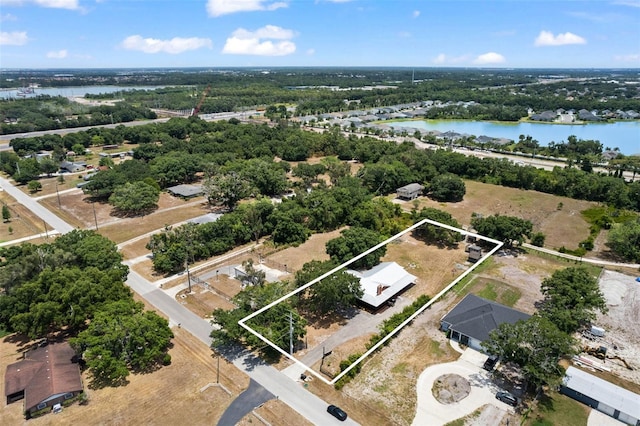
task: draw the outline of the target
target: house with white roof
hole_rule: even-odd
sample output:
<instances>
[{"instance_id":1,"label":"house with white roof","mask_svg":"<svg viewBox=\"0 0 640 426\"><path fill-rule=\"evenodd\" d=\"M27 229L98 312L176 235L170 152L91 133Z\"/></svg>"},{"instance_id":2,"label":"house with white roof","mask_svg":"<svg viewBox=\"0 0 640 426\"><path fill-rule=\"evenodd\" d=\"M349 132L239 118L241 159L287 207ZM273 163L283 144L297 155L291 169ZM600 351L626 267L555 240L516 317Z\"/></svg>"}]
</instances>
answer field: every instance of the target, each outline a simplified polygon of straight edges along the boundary
<instances>
[{"instance_id":1,"label":"house with white roof","mask_svg":"<svg viewBox=\"0 0 640 426\"><path fill-rule=\"evenodd\" d=\"M402 291L417 281L417 277L409 273L396 262L383 262L366 271L347 270L347 272L359 278L363 294L359 301L374 308L378 308Z\"/></svg>"}]
</instances>

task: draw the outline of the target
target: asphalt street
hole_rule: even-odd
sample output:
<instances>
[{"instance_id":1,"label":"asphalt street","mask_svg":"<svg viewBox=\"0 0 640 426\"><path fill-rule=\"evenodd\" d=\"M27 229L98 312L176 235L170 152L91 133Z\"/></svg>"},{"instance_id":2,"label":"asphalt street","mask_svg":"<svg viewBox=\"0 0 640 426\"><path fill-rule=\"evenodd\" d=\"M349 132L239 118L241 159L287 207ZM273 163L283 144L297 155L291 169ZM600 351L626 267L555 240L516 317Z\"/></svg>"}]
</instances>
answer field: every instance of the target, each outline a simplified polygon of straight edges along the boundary
<instances>
[{"instance_id":1,"label":"asphalt street","mask_svg":"<svg viewBox=\"0 0 640 426\"><path fill-rule=\"evenodd\" d=\"M255 380L251 379L249 386L244 392L239 395L225 411L218 422L218 426L235 426L247 413L247 408L256 407L276 397L272 393L268 392L265 388L258 384Z\"/></svg>"},{"instance_id":2,"label":"asphalt street","mask_svg":"<svg viewBox=\"0 0 640 426\"><path fill-rule=\"evenodd\" d=\"M26 194L14 186L11 182L4 178L0 178L0 185L4 190L21 204L27 208L41 219L47 223L49 227L57 231L62 234L72 231L74 228L64 221Z\"/></svg>"}]
</instances>

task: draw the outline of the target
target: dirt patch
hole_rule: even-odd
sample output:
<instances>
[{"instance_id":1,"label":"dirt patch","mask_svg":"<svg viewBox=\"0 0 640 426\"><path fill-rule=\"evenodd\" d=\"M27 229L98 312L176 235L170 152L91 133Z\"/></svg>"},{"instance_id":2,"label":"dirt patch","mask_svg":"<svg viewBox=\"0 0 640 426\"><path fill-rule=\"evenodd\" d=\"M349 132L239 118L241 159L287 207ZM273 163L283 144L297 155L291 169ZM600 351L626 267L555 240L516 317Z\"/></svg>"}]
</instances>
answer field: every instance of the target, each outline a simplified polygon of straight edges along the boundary
<instances>
[{"instance_id":1,"label":"dirt patch","mask_svg":"<svg viewBox=\"0 0 640 426\"><path fill-rule=\"evenodd\" d=\"M640 390L640 328L628 325L640 323L640 283L635 281L636 276L604 270L599 280L599 285L607 302L608 314L599 314L594 324L605 329L605 335L601 337L582 338L583 346L597 347L602 346L607 347L607 358L604 365L611 370L612 374L621 378L636 383ZM619 357L625 360L632 369L631 371L621 360L614 357Z\"/></svg>"},{"instance_id":2,"label":"dirt patch","mask_svg":"<svg viewBox=\"0 0 640 426\"><path fill-rule=\"evenodd\" d=\"M304 243L296 247L290 247L272 254L265 256L268 261L272 261L287 266L287 271L292 273L302 269L303 265L311 260L323 261L330 259L326 252L326 244L329 240L340 237L341 229L330 232L314 234ZM264 249L263 252L269 251Z\"/></svg>"},{"instance_id":3,"label":"dirt patch","mask_svg":"<svg viewBox=\"0 0 640 426\"><path fill-rule=\"evenodd\" d=\"M129 383L123 387L94 390L88 389L89 404L85 406L73 405L64 409L62 413L54 415L50 414L29 421L28 425L91 424L117 425L140 424L169 425L184 424L187 417L190 425L206 425L215 424L226 408L248 385L249 378L234 366L224 360L220 360L220 382L231 394L215 384L217 375L217 360L208 347L184 330L174 328L173 348L169 352L172 357L172 364L149 374L134 375L129 377ZM5 406L2 412L2 424L26 424L22 414L22 401ZM16 360L18 345L6 337L0 345L1 372L4 377L4 366ZM1 381L0 388L4 388L4 381ZM86 373L83 378L86 385Z\"/></svg>"},{"instance_id":4,"label":"dirt patch","mask_svg":"<svg viewBox=\"0 0 640 426\"><path fill-rule=\"evenodd\" d=\"M469 395L471 390L469 381L461 376L454 374L447 374L437 378L433 384L432 393L436 399L443 404L452 404L461 401Z\"/></svg>"},{"instance_id":5,"label":"dirt patch","mask_svg":"<svg viewBox=\"0 0 640 426\"><path fill-rule=\"evenodd\" d=\"M45 232L44 231L44 222L36 216L29 210L4 191L0 191L0 204L8 206L11 216L9 222L0 222L0 241L6 241L13 240ZM11 233L9 229L11 227Z\"/></svg>"},{"instance_id":6,"label":"dirt patch","mask_svg":"<svg viewBox=\"0 0 640 426\"><path fill-rule=\"evenodd\" d=\"M199 284L198 286L192 285L192 293L189 293L188 289L181 291L176 297L179 303L183 304L187 308L194 313L203 318L210 317L213 310L220 308L227 310L231 310L235 308L235 305L225 298L220 295L213 292L214 291L203 289Z\"/></svg>"}]
</instances>

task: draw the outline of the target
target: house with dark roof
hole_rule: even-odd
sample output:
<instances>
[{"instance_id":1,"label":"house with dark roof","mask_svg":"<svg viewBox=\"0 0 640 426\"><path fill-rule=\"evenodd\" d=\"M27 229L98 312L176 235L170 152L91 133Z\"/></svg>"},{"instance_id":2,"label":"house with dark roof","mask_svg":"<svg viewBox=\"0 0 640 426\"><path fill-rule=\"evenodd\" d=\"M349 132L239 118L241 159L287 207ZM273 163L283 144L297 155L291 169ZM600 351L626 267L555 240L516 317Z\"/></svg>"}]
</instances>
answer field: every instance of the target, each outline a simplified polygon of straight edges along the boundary
<instances>
[{"instance_id":1,"label":"house with dark roof","mask_svg":"<svg viewBox=\"0 0 640 426\"><path fill-rule=\"evenodd\" d=\"M5 375L5 393L7 404L24 399L24 411L28 419L35 412L52 407L76 396L83 392L83 386L75 352L67 342L63 343L53 343L24 353L24 358L18 362L8 365Z\"/></svg>"},{"instance_id":2,"label":"house with dark roof","mask_svg":"<svg viewBox=\"0 0 640 426\"><path fill-rule=\"evenodd\" d=\"M183 184L167 188L167 190L171 195L179 197L186 199L192 198L203 194L203 190L202 185L193 185Z\"/></svg>"},{"instance_id":3,"label":"house with dark roof","mask_svg":"<svg viewBox=\"0 0 640 426\"><path fill-rule=\"evenodd\" d=\"M448 313L441 320L441 330L450 332L450 337L462 344L477 350L482 351L480 344L489 338L489 333L498 327L500 324L507 323L513 324L520 320L527 320L531 316L524 313L492 301L481 298L472 294L468 294Z\"/></svg>"}]
</instances>

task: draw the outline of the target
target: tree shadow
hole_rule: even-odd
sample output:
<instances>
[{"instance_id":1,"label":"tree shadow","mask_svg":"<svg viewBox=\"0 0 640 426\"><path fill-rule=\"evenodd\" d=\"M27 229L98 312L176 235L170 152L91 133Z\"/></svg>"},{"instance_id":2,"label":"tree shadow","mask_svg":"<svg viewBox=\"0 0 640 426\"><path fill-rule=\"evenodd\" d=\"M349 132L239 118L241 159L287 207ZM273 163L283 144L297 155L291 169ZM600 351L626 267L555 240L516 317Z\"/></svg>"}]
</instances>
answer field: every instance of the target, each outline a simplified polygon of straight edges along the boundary
<instances>
[{"instance_id":1,"label":"tree shadow","mask_svg":"<svg viewBox=\"0 0 640 426\"><path fill-rule=\"evenodd\" d=\"M160 208L156 205L156 206L146 209L138 210L134 212L128 211L124 211L114 207L110 213L110 216L116 217L120 219L135 218L141 218L154 212Z\"/></svg>"}]
</instances>

